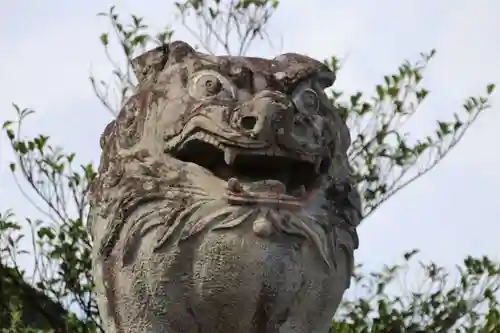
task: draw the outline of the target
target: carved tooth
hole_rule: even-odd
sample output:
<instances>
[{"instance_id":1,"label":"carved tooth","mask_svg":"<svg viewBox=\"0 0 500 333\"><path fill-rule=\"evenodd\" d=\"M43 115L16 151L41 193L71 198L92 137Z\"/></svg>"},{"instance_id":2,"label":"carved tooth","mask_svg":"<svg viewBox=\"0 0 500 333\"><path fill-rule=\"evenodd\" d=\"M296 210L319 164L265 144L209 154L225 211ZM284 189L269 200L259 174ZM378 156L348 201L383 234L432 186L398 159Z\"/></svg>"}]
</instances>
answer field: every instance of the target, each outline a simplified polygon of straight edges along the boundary
<instances>
[{"instance_id":1,"label":"carved tooth","mask_svg":"<svg viewBox=\"0 0 500 333\"><path fill-rule=\"evenodd\" d=\"M315 173L319 174L320 172L320 168L322 160L321 158L317 158L315 161L314 169Z\"/></svg>"},{"instance_id":2,"label":"carved tooth","mask_svg":"<svg viewBox=\"0 0 500 333\"><path fill-rule=\"evenodd\" d=\"M214 138L208 135L205 135L204 138L206 142L211 144L215 143L214 139L212 139Z\"/></svg>"},{"instance_id":3,"label":"carved tooth","mask_svg":"<svg viewBox=\"0 0 500 333\"><path fill-rule=\"evenodd\" d=\"M227 184L228 190L232 191L233 192L242 192L243 190L243 188L241 184L238 179L233 177L229 179Z\"/></svg>"},{"instance_id":4,"label":"carved tooth","mask_svg":"<svg viewBox=\"0 0 500 333\"><path fill-rule=\"evenodd\" d=\"M293 195L297 197L301 197L305 195L306 191L306 189L304 185L301 185L300 187L293 191Z\"/></svg>"},{"instance_id":5,"label":"carved tooth","mask_svg":"<svg viewBox=\"0 0 500 333\"><path fill-rule=\"evenodd\" d=\"M235 159L237 154L233 150L229 149L226 149L224 152L224 159L227 165L232 165Z\"/></svg>"}]
</instances>

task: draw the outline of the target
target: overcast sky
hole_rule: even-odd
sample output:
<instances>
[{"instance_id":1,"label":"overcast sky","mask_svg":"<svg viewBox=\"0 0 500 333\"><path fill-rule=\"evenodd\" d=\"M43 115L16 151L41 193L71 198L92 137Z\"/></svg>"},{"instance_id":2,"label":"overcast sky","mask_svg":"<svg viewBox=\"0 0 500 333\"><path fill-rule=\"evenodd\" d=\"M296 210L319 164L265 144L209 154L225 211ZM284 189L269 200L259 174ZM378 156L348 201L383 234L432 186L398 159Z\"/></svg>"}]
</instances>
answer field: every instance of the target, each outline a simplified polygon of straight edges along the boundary
<instances>
[{"instance_id":1,"label":"overcast sky","mask_svg":"<svg viewBox=\"0 0 500 333\"><path fill-rule=\"evenodd\" d=\"M415 59L420 52L436 48L438 53L425 76L425 86L432 92L415 118L412 128L421 133L432 129L438 118L447 119L460 109L465 97L482 92L488 82L500 82L500 19L500 1L490 0L462 1L458 0L354 1L286 0L281 6L268 29L270 35L284 38L279 50L272 50L265 44L257 44L252 50L253 55L272 56L277 52L300 52L321 59L334 55L348 58L335 87L352 92L359 89L371 93L375 84L407 58ZM104 57L98 36L107 28L107 22L95 16L97 12L107 10L108 3L96 0L78 1L33 0L15 1L0 0L0 121L14 117L11 102L37 110L26 132L49 134L54 142L78 153L80 161L97 161L99 156L98 137L111 116L100 105L93 94L88 78L91 67L97 74L105 75L110 68ZM500 199L500 174L495 171L500 163L500 99L496 106L482 116L457 149L431 173L398 194L361 225L360 230L361 246L356 259L371 267L394 262L406 249L421 248L423 257L451 266L468 254L499 256L500 220L498 206ZM7 164L12 156L2 134L0 157L0 211L12 208L21 217L35 214L14 186ZM119 12L144 15L147 23L159 29L172 22L172 1L115 1ZM181 27L176 37L194 41Z\"/></svg>"}]
</instances>

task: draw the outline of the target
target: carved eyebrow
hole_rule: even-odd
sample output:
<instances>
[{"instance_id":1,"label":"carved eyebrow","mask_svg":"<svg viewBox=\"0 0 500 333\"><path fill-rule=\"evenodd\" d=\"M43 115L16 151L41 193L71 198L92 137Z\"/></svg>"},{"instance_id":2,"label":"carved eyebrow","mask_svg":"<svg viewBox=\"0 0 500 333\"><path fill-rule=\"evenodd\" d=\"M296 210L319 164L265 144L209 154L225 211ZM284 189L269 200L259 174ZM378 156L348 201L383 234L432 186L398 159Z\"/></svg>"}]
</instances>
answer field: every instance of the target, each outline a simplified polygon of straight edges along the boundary
<instances>
[{"instance_id":1,"label":"carved eyebrow","mask_svg":"<svg viewBox=\"0 0 500 333\"><path fill-rule=\"evenodd\" d=\"M222 75L223 75L223 72L221 66L215 63L205 63L196 67L192 72L192 74L195 74L204 71L214 71Z\"/></svg>"},{"instance_id":2,"label":"carved eyebrow","mask_svg":"<svg viewBox=\"0 0 500 333\"><path fill-rule=\"evenodd\" d=\"M274 80L278 82L282 86L283 86L287 93L290 93L298 87L301 83L308 81L316 82L323 89L330 87L334 82L335 78L335 74L333 72L320 69L316 67L304 67L298 70L291 70L280 72L274 73Z\"/></svg>"}]
</instances>

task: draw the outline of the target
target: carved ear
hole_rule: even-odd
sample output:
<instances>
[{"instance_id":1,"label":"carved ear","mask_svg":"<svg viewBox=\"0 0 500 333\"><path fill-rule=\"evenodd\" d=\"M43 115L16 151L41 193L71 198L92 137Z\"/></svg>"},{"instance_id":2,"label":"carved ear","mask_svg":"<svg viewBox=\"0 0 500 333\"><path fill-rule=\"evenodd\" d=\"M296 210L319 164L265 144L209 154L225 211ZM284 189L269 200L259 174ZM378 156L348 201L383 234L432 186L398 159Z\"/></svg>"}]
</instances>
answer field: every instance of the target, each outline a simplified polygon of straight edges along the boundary
<instances>
[{"instance_id":1,"label":"carved ear","mask_svg":"<svg viewBox=\"0 0 500 333\"><path fill-rule=\"evenodd\" d=\"M321 71L316 75L316 79L319 86L323 90L332 86L336 80L336 76L334 72L329 70L324 70L326 71Z\"/></svg>"},{"instance_id":2,"label":"carved ear","mask_svg":"<svg viewBox=\"0 0 500 333\"><path fill-rule=\"evenodd\" d=\"M168 45L169 51L169 62L174 63L182 62L187 56L192 55L196 52L194 48L187 43L182 41L174 41Z\"/></svg>"},{"instance_id":3,"label":"carved ear","mask_svg":"<svg viewBox=\"0 0 500 333\"><path fill-rule=\"evenodd\" d=\"M167 62L173 63L182 62L187 55L195 53L195 50L187 43L180 41L175 41L168 44L164 44L140 55L132 60L132 66L135 74L140 84L141 83L147 81L157 76L156 75L163 70Z\"/></svg>"},{"instance_id":4,"label":"carved ear","mask_svg":"<svg viewBox=\"0 0 500 333\"><path fill-rule=\"evenodd\" d=\"M135 74L140 84L141 83L147 81L156 76L163 69L165 65L168 60L169 48L167 44L163 44L163 45L148 51L140 55L132 60L132 66Z\"/></svg>"}]
</instances>

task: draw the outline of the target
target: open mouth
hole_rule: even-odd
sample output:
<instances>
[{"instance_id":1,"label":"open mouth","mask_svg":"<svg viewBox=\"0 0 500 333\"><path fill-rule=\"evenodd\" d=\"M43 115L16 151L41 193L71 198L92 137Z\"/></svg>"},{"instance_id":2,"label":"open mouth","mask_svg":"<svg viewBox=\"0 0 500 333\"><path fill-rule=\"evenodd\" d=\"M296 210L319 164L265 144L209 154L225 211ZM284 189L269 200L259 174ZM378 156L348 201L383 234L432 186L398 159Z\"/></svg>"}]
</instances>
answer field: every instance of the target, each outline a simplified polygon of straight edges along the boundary
<instances>
[{"instance_id":1,"label":"open mouth","mask_svg":"<svg viewBox=\"0 0 500 333\"><path fill-rule=\"evenodd\" d=\"M273 152L227 146L219 143L217 139L209 134L205 134L192 139L188 139L171 153L179 160L194 163L210 171L215 176L228 183L227 192L229 201L235 204L268 203L282 203L286 202L297 205L307 199L312 190L316 188L321 174L325 172L328 164L325 160L317 161L300 159Z\"/></svg>"}]
</instances>

